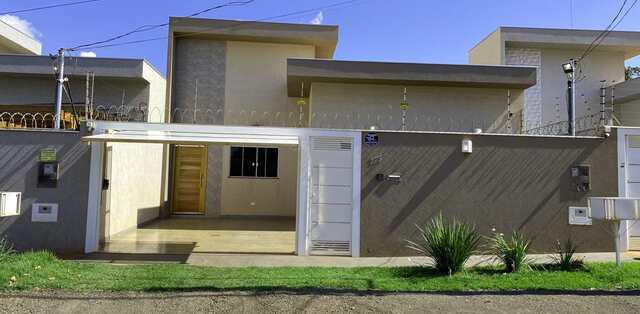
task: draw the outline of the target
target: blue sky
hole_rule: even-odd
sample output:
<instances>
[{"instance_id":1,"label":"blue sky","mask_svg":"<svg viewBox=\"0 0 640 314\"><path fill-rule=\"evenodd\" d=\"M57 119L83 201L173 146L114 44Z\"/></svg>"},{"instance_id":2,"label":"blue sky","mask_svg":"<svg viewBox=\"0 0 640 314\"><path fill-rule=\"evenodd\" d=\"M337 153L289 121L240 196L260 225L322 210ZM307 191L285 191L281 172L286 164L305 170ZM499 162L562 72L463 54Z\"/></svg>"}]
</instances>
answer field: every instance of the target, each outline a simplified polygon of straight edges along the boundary
<instances>
[{"instance_id":1,"label":"blue sky","mask_svg":"<svg viewBox=\"0 0 640 314\"><path fill-rule=\"evenodd\" d=\"M426 0L362 0L358 4L323 10L322 24L340 25L340 38L335 59L397 61L436 63L467 63L467 50L498 26L550 27L600 29L606 26L614 15L622 1L614 0L573 0L573 24L570 18L570 0L450 0L446 1ZM18 14L24 28L30 23L31 31L43 44L43 54L53 53L60 47L69 47L107 38L143 25L167 22L169 16L182 16L226 1L193 0L189 1L149 0L102 0L96 3ZM247 20L263 18L340 2L341 0L258 0L247 6L225 8L207 13L203 17ZM147 59L161 72L165 73L167 43L165 39L140 44L92 50L100 57L126 57ZM68 0L3 0L0 6L0 12L72 1ZM640 30L640 5L633 9L616 30ZM124 41L166 36L167 28L130 36ZM320 12L276 20L281 22L310 23ZM632 64L639 64L633 59Z\"/></svg>"}]
</instances>

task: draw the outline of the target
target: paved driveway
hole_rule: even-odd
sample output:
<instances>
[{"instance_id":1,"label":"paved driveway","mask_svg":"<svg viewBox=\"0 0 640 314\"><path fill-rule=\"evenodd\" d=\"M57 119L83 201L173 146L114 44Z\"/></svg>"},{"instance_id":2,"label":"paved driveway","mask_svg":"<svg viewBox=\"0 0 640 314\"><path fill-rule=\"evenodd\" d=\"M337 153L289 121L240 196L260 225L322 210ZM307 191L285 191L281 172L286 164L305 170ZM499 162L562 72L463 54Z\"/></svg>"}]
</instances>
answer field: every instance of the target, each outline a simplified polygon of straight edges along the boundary
<instances>
[{"instance_id":1,"label":"paved driveway","mask_svg":"<svg viewBox=\"0 0 640 314\"><path fill-rule=\"evenodd\" d=\"M616 293L550 294L479 294L453 295L431 294L366 294L362 295L321 293L313 294L278 293L245 293L241 292L209 293L141 294L137 293L119 294L106 293L92 294L43 293L22 295L0 295L0 311L4 313L46 312L51 313L182 313L204 312L259 313L296 312L321 313L342 313L346 312L361 313L369 312L392 313L485 313L489 312L506 313L640 313L640 291L629 293Z\"/></svg>"}]
</instances>

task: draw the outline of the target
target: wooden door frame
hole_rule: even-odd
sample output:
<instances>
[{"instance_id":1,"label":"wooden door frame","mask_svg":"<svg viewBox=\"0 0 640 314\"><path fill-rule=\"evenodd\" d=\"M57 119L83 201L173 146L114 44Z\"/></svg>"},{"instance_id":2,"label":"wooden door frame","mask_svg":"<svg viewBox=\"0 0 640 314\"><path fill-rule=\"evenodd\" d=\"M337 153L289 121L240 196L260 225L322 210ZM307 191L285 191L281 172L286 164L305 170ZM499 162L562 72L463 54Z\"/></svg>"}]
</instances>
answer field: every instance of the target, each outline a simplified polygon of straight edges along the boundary
<instances>
[{"instance_id":1,"label":"wooden door frame","mask_svg":"<svg viewBox=\"0 0 640 314\"><path fill-rule=\"evenodd\" d=\"M175 144L173 144L171 151L171 168L172 177L170 189L171 189L171 198L169 214L172 215L206 215L206 210L205 206L206 198L206 187L207 183L208 161L208 145ZM177 156L176 151L180 146L199 147L203 149L202 160L202 173L200 183L200 196L199 203L200 211L192 212L183 212L175 213L174 210L176 199L176 189L175 191L176 183L176 166Z\"/></svg>"}]
</instances>

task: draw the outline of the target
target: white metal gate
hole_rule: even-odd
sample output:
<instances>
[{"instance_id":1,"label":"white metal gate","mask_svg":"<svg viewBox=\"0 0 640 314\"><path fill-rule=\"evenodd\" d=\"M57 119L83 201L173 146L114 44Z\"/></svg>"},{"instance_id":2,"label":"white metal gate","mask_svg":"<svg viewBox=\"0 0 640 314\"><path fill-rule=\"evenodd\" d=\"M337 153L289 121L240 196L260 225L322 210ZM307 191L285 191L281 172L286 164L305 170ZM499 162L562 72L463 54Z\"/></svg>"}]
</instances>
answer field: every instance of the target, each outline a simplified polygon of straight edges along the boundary
<instances>
[{"instance_id":1,"label":"white metal gate","mask_svg":"<svg viewBox=\"0 0 640 314\"><path fill-rule=\"evenodd\" d=\"M626 191L626 197L635 198L640 198L640 136L627 136L626 151L625 175ZM629 229L628 232L629 236L640 236L640 224L636 221L630 221Z\"/></svg>"},{"instance_id":2,"label":"white metal gate","mask_svg":"<svg viewBox=\"0 0 640 314\"><path fill-rule=\"evenodd\" d=\"M354 206L353 179L354 163L353 156L354 144L352 138L339 137L311 136L311 198L309 215L309 241L310 255L351 255L352 245L352 213Z\"/></svg>"}]
</instances>

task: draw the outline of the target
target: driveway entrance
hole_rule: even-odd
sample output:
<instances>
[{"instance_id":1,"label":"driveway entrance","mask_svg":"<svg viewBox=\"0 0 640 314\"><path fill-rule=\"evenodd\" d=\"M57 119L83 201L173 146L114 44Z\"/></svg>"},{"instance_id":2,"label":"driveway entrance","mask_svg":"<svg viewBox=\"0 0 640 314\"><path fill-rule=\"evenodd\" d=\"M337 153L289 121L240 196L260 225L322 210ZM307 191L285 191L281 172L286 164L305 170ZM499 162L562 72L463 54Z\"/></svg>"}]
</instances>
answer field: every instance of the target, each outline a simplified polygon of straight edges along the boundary
<instances>
[{"instance_id":1,"label":"driveway entrance","mask_svg":"<svg viewBox=\"0 0 640 314\"><path fill-rule=\"evenodd\" d=\"M164 254L218 253L255 254L295 254L295 218L279 217L230 217L210 219L196 218L180 218L160 219L141 227L123 232L112 237L103 247L101 251L107 253Z\"/></svg>"},{"instance_id":2,"label":"driveway entrance","mask_svg":"<svg viewBox=\"0 0 640 314\"><path fill-rule=\"evenodd\" d=\"M272 213L250 213L262 217L256 224L274 224L281 227L271 234L268 230L235 230L232 225L245 223L232 220L221 220L222 224L215 225L215 220L207 221L215 215L200 215L202 229L195 230L178 220L162 221L127 229L122 233L114 233L105 249L114 250L137 247L142 251L187 251L238 252L244 250L253 253L268 251L289 254L293 251L298 255L342 255L358 257L360 252L360 185L361 131L294 128L248 127L230 126L90 121L89 127L93 128L93 135L82 138L91 144L91 161L85 249L85 253L100 251L100 227L104 219L100 213L101 189L110 186L104 184L103 169L105 147L111 143L163 144L162 169L161 205L165 208L169 202L169 146L190 147L223 145L245 150L242 156L252 156L256 158L244 158L235 166L229 153L229 171L223 171L222 176L237 177L236 169L242 169L240 176L250 173L253 180L261 180L277 178L277 172L271 175L267 166L270 160L278 160L269 157L269 150L275 147L295 147L297 159L288 167L296 167L295 190L295 227L289 230L290 222L284 227L277 222L263 219ZM194 157L190 156L189 163L178 170L193 171L189 177L180 172L179 179L188 180L182 183L204 182L204 175L224 167L216 167L210 162L209 170L205 171L203 153ZM177 199L186 201L185 212L190 214L201 211L202 193L195 190L189 190L189 198ZM242 190L250 187L241 185L228 194L223 188L222 200L233 194L240 197L241 203L250 206L264 202L243 198ZM160 172L155 170L134 175L125 173L132 181ZM124 156L111 162L126 170L130 161ZM294 250L287 245L281 245L278 239L285 239L294 236ZM241 214L225 212L225 206L221 206L223 218ZM128 192L136 183L127 183L126 195L140 195ZM242 220L246 220L248 215L242 215ZM192 238L199 233L200 239ZM201 189L206 185L198 184ZM243 239L241 245L237 240Z\"/></svg>"}]
</instances>

